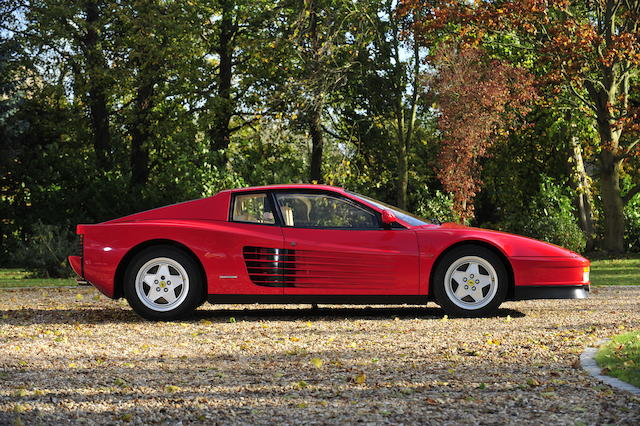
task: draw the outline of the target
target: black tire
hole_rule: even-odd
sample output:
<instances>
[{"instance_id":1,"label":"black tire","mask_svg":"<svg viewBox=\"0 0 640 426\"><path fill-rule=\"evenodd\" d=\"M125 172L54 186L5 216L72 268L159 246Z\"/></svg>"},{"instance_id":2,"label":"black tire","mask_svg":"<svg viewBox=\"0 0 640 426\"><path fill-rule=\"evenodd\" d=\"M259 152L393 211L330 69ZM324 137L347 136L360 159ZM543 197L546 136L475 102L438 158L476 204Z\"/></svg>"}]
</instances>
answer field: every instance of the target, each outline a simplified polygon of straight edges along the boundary
<instances>
[{"instance_id":1,"label":"black tire","mask_svg":"<svg viewBox=\"0 0 640 426\"><path fill-rule=\"evenodd\" d=\"M492 251L484 247L475 245L464 245L456 248L447 253L439 262L434 273L432 284L433 293L437 302L448 315L466 317L477 317L488 316L495 313L506 297L509 285L509 276L506 268L501 258ZM473 275L469 271L472 264L479 265L479 276L471 278ZM468 292L464 289L469 288L468 293L465 297L458 297L458 286L462 286L459 291L464 294ZM453 276L453 273L464 277L459 284ZM447 284L447 273L452 274L449 278L449 284ZM480 284L475 284L477 278L481 280ZM482 288L483 282L491 282Z\"/></svg>"},{"instance_id":2,"label":"black tire","mask_svg":"<svg viewBox=\"0 0 640 426\"><path fill-rule=\"evenodd\" d=\"M129 264L125 272L123 288L125 297L132 309L142 317L149 320L169 321L179 319L189 315L201 304L204 292L204 281L199 267L190 255L178 248L171 246L154 246L146 249L135 256ZM179 295L174 302L175 306L171 308L169 303L165 306L159 306L164 302L156 303L147 298L143 301L137 290L141 290L144 294L147 284L141 284L141 289L136 289L136 281L139 271L142 275L142 268L156 260L165 258L182 268L182 272L168 264L172 272L178 272L179 277L175 280L182 280L184 288L174 287L171 291ZM186 281L182 277L182 273L186 273ZM163 292L169 291L163 287ZM186 287L186 293L182 294ZM156 310L152 306L157 306ZM162 281L163 286L166 282Z\"/></svg>"}]
</instances>

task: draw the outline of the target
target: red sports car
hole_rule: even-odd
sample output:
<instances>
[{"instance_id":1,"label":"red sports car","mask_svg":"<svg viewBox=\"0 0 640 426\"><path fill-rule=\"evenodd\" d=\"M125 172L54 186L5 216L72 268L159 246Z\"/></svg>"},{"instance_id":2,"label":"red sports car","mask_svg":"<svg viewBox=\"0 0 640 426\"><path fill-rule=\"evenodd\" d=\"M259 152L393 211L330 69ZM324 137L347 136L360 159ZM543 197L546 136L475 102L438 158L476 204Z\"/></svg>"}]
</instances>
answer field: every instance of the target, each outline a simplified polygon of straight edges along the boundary
<instances>
[{"instance_id":1,"label":"red sports car","mask_svg":"<svg viewBox=\"0 0 640 426\"><path fill-rule=\"evenodd\" d=\"M585 298L589 289L589 261L575 253L553 245L520 236L448 223L434 223L367 197L335 187L319 185L276 185L223 191L211 197L164 207L93 225L78 225L77 230L83 244L80 255L69 257L70 264L82 280L89 282L110 298L126 297L132 308L145 319L170 320L187 315L204 302L225 303L425 304L434 299L449 315L482 316L494 312L503 301L539 298Z\"/></svg>"}]
</instances>

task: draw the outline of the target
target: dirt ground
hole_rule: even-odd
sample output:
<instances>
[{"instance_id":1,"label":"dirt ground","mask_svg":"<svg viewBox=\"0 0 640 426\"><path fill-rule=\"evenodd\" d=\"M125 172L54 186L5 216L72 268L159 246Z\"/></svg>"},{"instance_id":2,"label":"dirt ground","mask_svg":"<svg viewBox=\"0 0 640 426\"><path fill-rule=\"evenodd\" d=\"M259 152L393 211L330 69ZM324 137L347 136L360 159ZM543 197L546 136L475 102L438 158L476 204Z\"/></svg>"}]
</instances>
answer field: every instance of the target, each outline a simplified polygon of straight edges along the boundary
<instances>
[{"instance_id":1,"label":"dirt ground","mask_svg":"<svg viewBox=\"0 0 640 426\"><path fill-rule=\"evenodd\" d=\"M283 306L249 305L204 305L191 320L173 323L153 323L139 319L123 301L110 301L91 288L0 290L0 424L186 423L253 423L426 423L443 424L528 423L603 424L640 422L640 398L597 382L579 367L579 353L601 339L640 325L640 287L597 288L588 300L554 300L505 303L496 317L483 319L448 319L433 302L428 307L388 306L381 307L323 306L314 311L307 305Z\"/></svg>"}]
</instances>

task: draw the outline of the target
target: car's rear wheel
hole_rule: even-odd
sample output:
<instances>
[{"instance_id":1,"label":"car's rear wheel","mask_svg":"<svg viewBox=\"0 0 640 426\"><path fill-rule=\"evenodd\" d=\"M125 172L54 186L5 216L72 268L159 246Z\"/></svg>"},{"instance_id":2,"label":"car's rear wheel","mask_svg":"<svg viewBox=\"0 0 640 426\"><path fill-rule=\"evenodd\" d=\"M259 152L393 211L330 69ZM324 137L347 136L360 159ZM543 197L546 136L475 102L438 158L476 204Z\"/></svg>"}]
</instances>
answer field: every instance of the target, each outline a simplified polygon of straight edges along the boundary
<instances>
[{"instance_id":1,"label":"car's rear wheel","mask_svg":"<svg viewBox=\"0 0 640 426\"><path fill-rule=\"evenodd\" d=\"M124 290L125 297L134 311L146 319L155 320L174 320L190 314L199 306L203 296L203 280L197 264L188 254L177 248L169 246L155 246L144 250L136 256L128 266L125 273Z\"/></svg>"},{"instance_id":2,"label":"car's rear wheel","mask_svg":"<svg viewBox=\"0 0 640 426\"><path fill-rule=\"evenodd\" d=\"M452 250L441 259L434 273L433 290L436 301L447 313L457 316L485 316L495 312L499 306L505 299L508 288L508 275L504 263L495 253L488 249L480 246L469 245L459 247Z\"/></svg>"}]
</instances>

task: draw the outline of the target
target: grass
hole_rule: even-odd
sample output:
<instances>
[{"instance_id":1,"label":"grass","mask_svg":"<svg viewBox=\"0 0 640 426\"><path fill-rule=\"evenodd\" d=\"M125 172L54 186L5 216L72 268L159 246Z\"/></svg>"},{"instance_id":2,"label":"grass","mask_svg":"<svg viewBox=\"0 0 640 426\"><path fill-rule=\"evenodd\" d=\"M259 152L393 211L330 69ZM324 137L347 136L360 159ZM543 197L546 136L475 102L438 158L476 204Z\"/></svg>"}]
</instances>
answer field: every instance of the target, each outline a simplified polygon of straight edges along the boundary
<instances>
[{"instance_id":1,"label":"grass","mask_svg":"<svg viewBox=\"0 0 640 426\"><path fill-rule=\"evenodd\" d=\"M602 369L603 374L615 377L640 388L640 331L634 331L615 336L607 343L601 347L596 356L596 360L598 364Z\"/></svg>"},{"instance_id":2,"label":"grass","mask_svg":"<svg viewBox=\"0 0 640 426\"><path fill-rule=\"evenodd\" d=\"M591 264L591 282L593 286L612 285L640 285L640 255L630 255L624 258L604 259L593 260Z\"/></svg>"},{"instance_id":3,"label":"grass","mask_svg":"<svg viewBox=\"0 0 640 426\"><path fill-rule=\"evenodd\" d=\"M640 285L640 255L630 255L624 258L606 259L597 259L592 261L591 268L591 282L593 286L616 285ZM75 280L71 278L60 279L56 278L30 278L28 272L20 269L0 269L0 288L19 287L29 287L72 286L76 285Z\"/></svg>"},{"instance_id":4,"label":"grass","mask_svg":"<svg viewBox=\"0 0 640 426\"><path fill-rule=\"evenodd\" d=\"M0 288L27 287L50 287L75 286L77 282L72 278L30 278L28 272L20 269L0 269Z\"/></svg>"}]
</instances>

